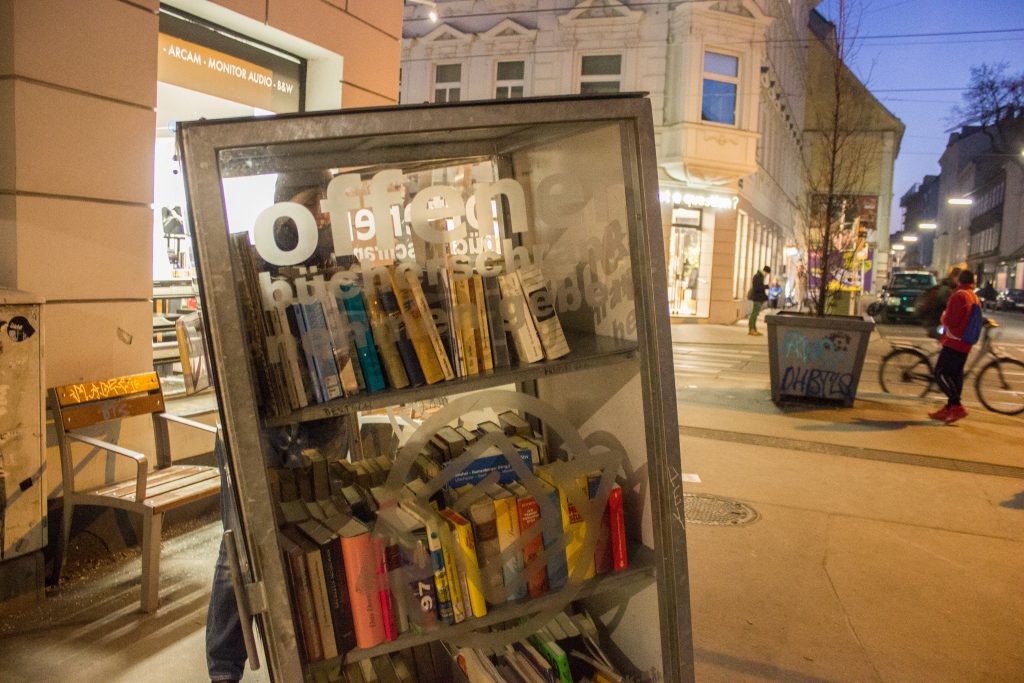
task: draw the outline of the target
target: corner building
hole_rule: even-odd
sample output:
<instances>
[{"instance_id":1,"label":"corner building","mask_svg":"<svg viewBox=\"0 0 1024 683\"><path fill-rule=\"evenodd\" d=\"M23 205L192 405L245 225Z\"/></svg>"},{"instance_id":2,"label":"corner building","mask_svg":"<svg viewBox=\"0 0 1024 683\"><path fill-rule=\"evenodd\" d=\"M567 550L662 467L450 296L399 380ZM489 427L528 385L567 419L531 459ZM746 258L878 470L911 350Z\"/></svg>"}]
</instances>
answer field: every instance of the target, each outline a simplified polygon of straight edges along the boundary
<instances>
[{"instance_id":1,"label":"corner building","mask_svg":"<svg viewBox=\"0 0 1024 683\"><path fill-rule=\"evenodd\" d=\"M401 103L417 103L587 93L648 91L655 121L670 311L674 319L729 324L744 315L750 276L768 263L781 281L795 274L800 195L802 191L802 141L808 16L815 3L798 0L724 0L716 2L631 3L614 0L526 0L508 12L509 2L452 0L437 2L438 22L432 22L425 7L407 5L403 33Z\"/></svg>"}]
</instances>

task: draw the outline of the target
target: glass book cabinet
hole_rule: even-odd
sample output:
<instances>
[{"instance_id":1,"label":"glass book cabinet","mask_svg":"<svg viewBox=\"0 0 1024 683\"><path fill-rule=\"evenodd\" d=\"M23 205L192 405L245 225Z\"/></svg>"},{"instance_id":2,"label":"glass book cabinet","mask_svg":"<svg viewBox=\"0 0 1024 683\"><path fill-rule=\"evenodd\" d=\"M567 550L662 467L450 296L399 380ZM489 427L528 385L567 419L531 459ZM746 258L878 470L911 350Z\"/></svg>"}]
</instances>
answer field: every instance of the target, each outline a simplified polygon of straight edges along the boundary
<instances>
[{"instance_id":1,"label":"glass book cabinet","mask_svg":"<svg viewBox=\"0 0 1024 683\"><path fill-rule=\"evenodd\" d=\"M642 94L397 107L181 124L178 135L232 491L238 503L236 594L257 625L274 680L540 680L616 680L613 670L633 680L692 681L693 661L677 418L651 109Z\"/></svg>"}]
</instances>

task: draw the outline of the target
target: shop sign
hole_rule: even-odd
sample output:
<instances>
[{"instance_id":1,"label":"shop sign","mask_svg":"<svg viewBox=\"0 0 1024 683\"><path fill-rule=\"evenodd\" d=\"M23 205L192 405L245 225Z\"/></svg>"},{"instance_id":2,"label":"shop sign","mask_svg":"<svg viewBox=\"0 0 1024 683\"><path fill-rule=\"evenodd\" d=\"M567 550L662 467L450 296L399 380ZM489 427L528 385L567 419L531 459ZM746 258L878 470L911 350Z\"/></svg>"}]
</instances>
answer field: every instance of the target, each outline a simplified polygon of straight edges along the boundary
<instances>
[{"instance_id":1,"label":"shop sign","mask_svg":"<svg viewBox=\"0 0 1024 683\"><path fill-rule=\"evenodd\" d=\"M676 202L681 204L689 208L700 208L730 210L735 210L738 205L738 196L734 195L710 194L705 193L683 192L680 200Z\"/></svg>"},{"instance_id":2,"label":"shop sign","mask_svg":"<svg viewBox=\"0 0 1024 683\"><path fill-rule=\"evenodd\" d=\"M158 66L158 80L164 82L277 113L299 111L300 93L300 84L294 76L283 74L272 69L186 40L161 33L159 37Z\"/></svg>"}]
</instances>

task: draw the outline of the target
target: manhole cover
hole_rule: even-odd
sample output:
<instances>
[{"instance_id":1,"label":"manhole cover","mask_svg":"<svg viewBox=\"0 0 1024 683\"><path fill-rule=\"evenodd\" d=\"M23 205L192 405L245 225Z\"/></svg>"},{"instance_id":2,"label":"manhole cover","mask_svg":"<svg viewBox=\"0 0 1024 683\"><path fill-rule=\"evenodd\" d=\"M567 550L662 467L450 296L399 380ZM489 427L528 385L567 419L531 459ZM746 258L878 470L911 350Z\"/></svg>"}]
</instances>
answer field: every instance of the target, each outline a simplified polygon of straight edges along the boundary
<instances>
[{"instance_id":1,"label":"manhole cover","mask_svg":"<svg viewBox=\"0 0 1024 683\"><path fill-rule=\"evenodd\" d=\"M687 523L722 526L733 526L749 524L759 519L759 515L751 506L736 500L705 494L684 494L684 503L685 519Z\"/></svg>"}]
</instances>

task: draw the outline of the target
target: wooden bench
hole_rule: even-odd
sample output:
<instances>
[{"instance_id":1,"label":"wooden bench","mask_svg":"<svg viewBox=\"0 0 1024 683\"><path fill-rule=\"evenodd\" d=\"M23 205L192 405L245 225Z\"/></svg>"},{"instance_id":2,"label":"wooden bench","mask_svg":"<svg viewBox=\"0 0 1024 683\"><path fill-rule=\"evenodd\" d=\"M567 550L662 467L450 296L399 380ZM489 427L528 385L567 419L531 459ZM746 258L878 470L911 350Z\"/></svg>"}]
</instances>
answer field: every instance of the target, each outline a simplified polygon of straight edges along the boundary
<instances>
[{"instance_id":1,"label":"wooden bench","mask_svg":"<svg viewBox=\"0 0 1024 683\"><path fill-rule=\"evenodd\" d=\"M159 562L163 513L199 499L218 495L221 479L216 467L171 464L168 421L207 432L214 437L218 428L164 412L164 400L159 378L155 372L151 372L99 381L65 385L48 389L48 407L52 411L61 459L63 487L63 531L61 545L57 553L58 566L63 569L75 505L92 505L125 510L142 515L142 610L154 612L158 604ZM75 467L72 449L73 441L136 461L135 479L79 492L75 485ZM156 460L154 469L146 455L76 431L102 423L147 414L152 418Z\"/></svg>"}]
</instances>

